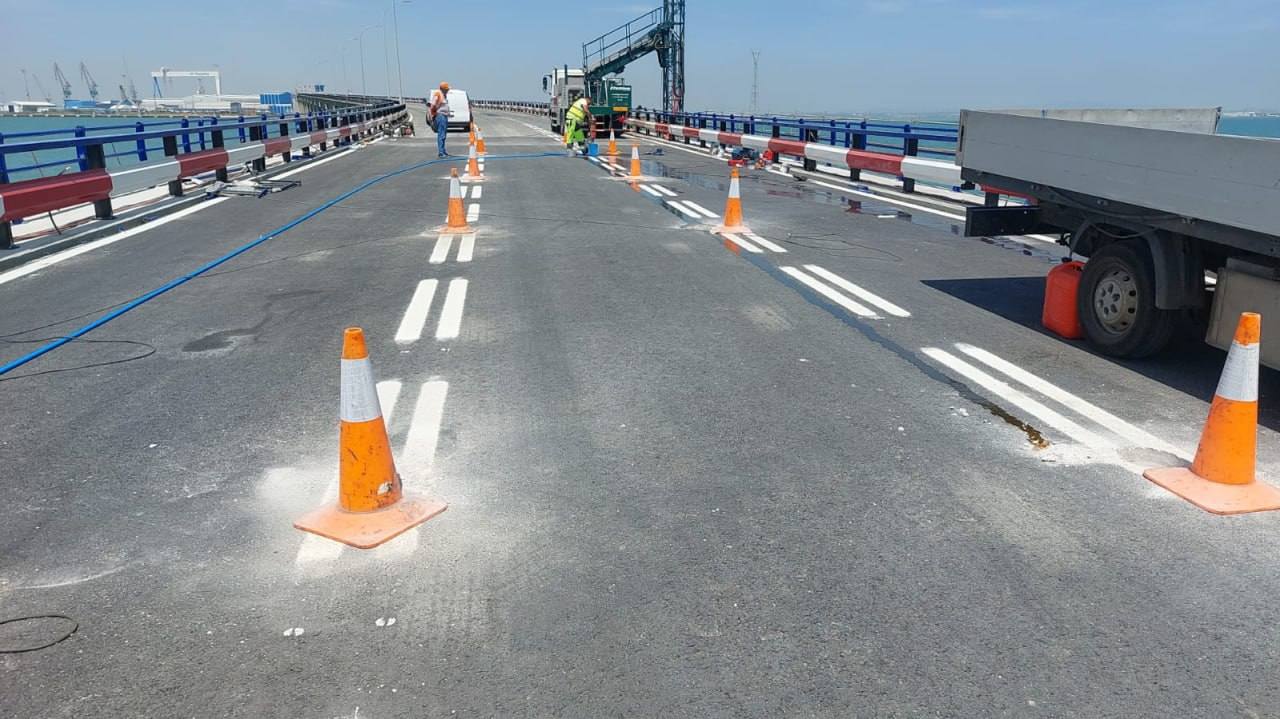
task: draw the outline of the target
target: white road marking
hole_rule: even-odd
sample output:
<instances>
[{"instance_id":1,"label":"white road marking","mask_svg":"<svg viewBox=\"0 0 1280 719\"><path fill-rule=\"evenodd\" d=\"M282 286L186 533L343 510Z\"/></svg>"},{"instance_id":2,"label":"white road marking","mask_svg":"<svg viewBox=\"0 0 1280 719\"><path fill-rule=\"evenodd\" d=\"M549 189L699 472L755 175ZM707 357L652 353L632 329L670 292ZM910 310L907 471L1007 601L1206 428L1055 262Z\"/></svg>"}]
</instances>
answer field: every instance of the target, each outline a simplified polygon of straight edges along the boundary
<instances>
[{"instance_id":1,"label":"white road marking","mask_svg":"<svg viewBox=\"0 0 1280 719\"><path fill-rule=\"evenodd\" d=\"M474 251L475 239L475 234L466 234L461 237L460 243L457 255L457 262L463 263L472 261Z\"/></svg>"},{"instance_id":2,"label":"white road marking","mask_svg":"<svg viewBox=\"0 0 1280 719\"><path fill-rule=\"evenodd\" d=\"M429 264L440 264L446 261L453 239L453 235L447 234L440 234L429 258Z\"/></svg>"},{"instance_id":3,"label":"white road marking","mask_svg":"<svg viewBox=\"0 0 1280 719\"><path fill-rule=\"evenodd\" d=\"M888 314L899 317L910 317L911 313L896 304L873 293L818 265L808 264L804 269L828 281L847 292L860 299L883 310Z\"/></svg>"},{"instance_id":4,"label":"white road marking","mask_svg":"<svg viewBox=\"0 0 1280 719\"><path fill-rule=\"evenodd\" d=\"M300 568L309 564L336 560L342 553L344 544L306 532L296 554L294 564ZM376 389L384 424L390 426L402 385L401 381L389 380L376 383ZM335 473L330 481L322 498L320 504L329 504L337 501L339 481Z\"/></svg>"},{"instance_id":5,"label":"white road marking","mask_svg":"<svg viewBox=\"0 0 1280 719\"><path fill-rule=\"evenodd\" d=\"M1114 444L1051 408L987 373L975 366L939 348L926 347L921 350L927 356L980 386L984 389L1083 444L1099 448L1114 448Z\"/></svg>"},{"instance_id":6,"label":"white road marking","mask_svg":"<svg viewBox=\"0 0 1280 719\"><path fill-rule=\"evenodd\" d=\"M394 338L395 342L403 344L417 342L421 337L439 281L435 279L427 279L419 282L406 309Z\"/></svg>"},{"instance_id":7,"label":"white road marking","mask_svg":"<svg viewBox=\"0 0 1280 719\"><path fill-rule=\"evenodd\" d=\"M672 200L663 200L667 205L678 210L678 211L687 216L694 219L703 219L700 215L691 209L685 206L678 201Z\"/></svg>"},{"instance_id":8,"label":"white road marking","mask_svg":"<svg viewBox=\"0 0 1280 719\"><path fill-rule=\"evenodd\" d=\"M341 158L351 156L355 153L350 150L338 153L331 156L310 161L298 168L274 176L270 179L283 179L320 166Z\"/></svg>"},{"instance_id":9,"label":"white road marking","mask_svg":"<svg viewBox=\"0 0 1280 719\"><path fill-rule=\"evenodd\" d=\"M703 215L711 219L719 219L719 215L697 204L690 200L684 200L683 203Z\"/></svg>"},{"instance_id":10,"label":"white road marking","mask_svg":"<svg viewBox=\"0 0 1280 719\"><path fill-rule=\"evenodd\" d=\"M961 352L1006 375L1023 385L1063 405L1082 416L1091 420L1138 447L1150 448L1169 453L1190 462L1190 457L1166 442L1099 407L1045 380L986 350L966 343L958 343L954 346Z\"/></svg>"},{"instance_id":11,"label":"white road marking","mask_svg":"<svg viewBox=\"0 0 1280 719\"><path fill-rule=\"evenodd\" d=\"M417 479L425 479L434 461L448 388L448 382L440 380L432 380L423 383L412 416L400 464L404 470L414 473Z\"/></svg>"},{"instance_id":12,"label":"white road marking","mask_svg":"<svg viewBox=\"0 0 1280 719\"><path fill-rule=\"evenodd\" d=\"M458 337L460 330L468 284L468 279L456 278L450 281L436 333L436 340L454 339Z\"/></svg>"},{"instance_id":13,"label":"white road marking","mask_svg":"<svg viewBox=\"0 0 1280 719\"><path fill-rule=\"evenodd\" d=\"M473 203L468 206L466 218L466 222L473 222L478 220L480 212L480 205L477 203Z\"/></svg>"},{"instance_id":14,"label":"white road marking","mask_svg":"<svg viewBox=\"0 0 1280 719\"><path fill-rule=\"evenodd\" d=\"M728 240L741 248L753 253L762 253L761 249L738 235L731 233L720 233L720 236Z\"/></svg>"},{"instance_id":15,"label":"white road marking","mask_svg":"<svg viewBox=\"0 0 1280 719\"><path fill-rule=\"evenodd\" d=\"M877 316L872 310L854 301L822 282L802 272L798 268L786 266L779 269L796 279L838 305L859 316L869 318Z\"/></svg>"},{"instance_id":16,"label":"white road marking","mask_svg":"<svg viewBox=\"0 0 1280 719\"><path fill-rule=\"evenodd\" d=\"M663 197L663 195L655 190L650 186L642 184L638 186L647 193L656 197Z\"/></svg>"},{"instance_id":17,"label":"white road marking","mask_svg":"<svg viewBox=\"0 0 1280 719\"><path fill-rule=\"evenodd\" d=\"M896 199L833 184L817 180L810 180L809 183L843 192L849 194L867 197L882 202L894 204L959 221L965 221L965 216L946 212L933 208Z\"/></svg>"},{"instance_id":18,"label":"white road marking","mask_svg":"<svg viewBox=\"0 0 1280 719\"><path fill-rule=\"evenodd\" d=\"M0 274L0 285L39 271L85 253L104 247L140 234L225 202L228 198L223 197L197 203L193 206L117 234L89 242L67 250L42 257Z\"/></svg>"},{"instance_id":19,"label":"white road marking","mask_svg":"<svg viewBox=\"0 0 1280 719\"><path fill-rule=\"evenodd\" d=\"M659 192L665 195L670 197L674 197L678 196L678 193L669 189L664 186L654 184L653 187Z\"/></svg>"},{"instance_id":20,"label":"white road marking","mask_svg":"<svg viewBox=\"0 0 1280 719\"><path fill-rule=\"evenodd\" d=\"M471 195L471 200L478 200L482 198L483 190L483 186L477 184L472 186Z\"/></svg>"},{"instance_id":21,"label":"white road marking","mask_svg":"<svg viewBox=\"0 0 1280 719\"><path fill-rule=\"evenodd\" d=\"M771 251L777 253L785 253L788 251L779 245L765 238L759 236L753 232L748 231L743 233L745 237Z\"/></svg>"}]
</instances>

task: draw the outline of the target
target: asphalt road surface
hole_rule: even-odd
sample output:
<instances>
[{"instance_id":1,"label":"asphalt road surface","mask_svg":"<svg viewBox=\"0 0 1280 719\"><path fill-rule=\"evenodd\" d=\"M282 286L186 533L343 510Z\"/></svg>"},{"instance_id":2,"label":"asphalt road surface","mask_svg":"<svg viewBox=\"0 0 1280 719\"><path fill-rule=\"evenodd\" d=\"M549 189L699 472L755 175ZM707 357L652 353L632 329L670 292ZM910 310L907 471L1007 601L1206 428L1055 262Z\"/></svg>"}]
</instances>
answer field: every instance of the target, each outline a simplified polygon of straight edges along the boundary
<instances>
[{"instance_id":1,"label":"asphalt road surface","mask_svg":"<svg viewBox=\"0 0 1280 719\"><path fill-rule=\"evenodd\" d=\"M475 236L440 239L451 165L434 163L372 185L293 229L0 379L0 620L58 613L79 624L73 635L38 652L11 652L57 639L72 625L53 619L0 624L0 715L18 717L823 716L1263 717L1280 715L1277 681L1280 513L1224 518L1205 513L1143 480L1142 468L1182 462L1193 450L1224 355L1193 341L1151 362L1117 363L1038 328L1043 277L1061 251L1037 239L963 239L953 206L754 170L741 181L749 236L712 235L728 191L726 163L698 151L641 139L646 181L631 187L600 163L561 155L540 118L480 111L489 151L484 183L467 186ZM0 274L0 360L8 361L372 179L436 155L432 137L384 141L295 168L302 187L260 199L231 198L25 275ZM332 496L337 460L338 363L343 327L364 327L405 488L450 502L446 513L375 550L357 551L292 529L292 521ZM1280 482L1276 376L1263 372L1260 474Z\"/></svg>"}]
</instances>

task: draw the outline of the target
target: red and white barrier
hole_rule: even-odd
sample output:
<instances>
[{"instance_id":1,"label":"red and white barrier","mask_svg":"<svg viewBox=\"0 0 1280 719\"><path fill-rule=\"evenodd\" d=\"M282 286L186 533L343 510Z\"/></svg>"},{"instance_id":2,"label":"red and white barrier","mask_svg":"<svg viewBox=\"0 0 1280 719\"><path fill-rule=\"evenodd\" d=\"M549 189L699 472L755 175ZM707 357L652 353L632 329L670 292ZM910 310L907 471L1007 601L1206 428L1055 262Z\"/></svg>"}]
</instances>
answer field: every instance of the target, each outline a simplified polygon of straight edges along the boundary
<instances>
[{"instance_id":1,"label":"red and white barrier","mask_svg":"<svg viewBox=\"0 0 1280 719\"><path fill-rule=\"evenodd\" d=\"M239 145L229 149L221 148L181 154L168 160L110 172L98 169L54 177L0 184L0 223L16 220L85 203L102 200L259 159L288 153L322 143L357 135L405 117L402 113L392 117Z\"/></svg>"},{"instance_id":2,"label":"red and white barrier","mask_svg":"<svg viewBox=\"0 0 1280 719\"><path fill-rule=\"evenodd\" d=\"M900 178L916 180L952 187L962 184L959 166L945 161L848 148L798 140L718 131L629 118L628 125L647 130L669 139L688 138L730 146L751 148L760 151L770 150L779 155L789 155L853 169L890 174Z\"/></svg>"}]
</instances>

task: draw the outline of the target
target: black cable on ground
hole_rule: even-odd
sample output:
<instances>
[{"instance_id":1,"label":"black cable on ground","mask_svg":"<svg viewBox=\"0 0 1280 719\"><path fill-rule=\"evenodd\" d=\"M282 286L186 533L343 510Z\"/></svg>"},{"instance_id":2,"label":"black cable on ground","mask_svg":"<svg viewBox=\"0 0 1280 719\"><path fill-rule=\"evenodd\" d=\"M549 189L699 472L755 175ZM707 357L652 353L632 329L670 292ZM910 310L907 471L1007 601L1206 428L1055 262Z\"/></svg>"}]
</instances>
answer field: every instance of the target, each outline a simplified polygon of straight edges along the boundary
<instances>
[{"instance_id":1,"label":"black cable on ground","mask_svg":"<svg viewBox=\"0 0 1280 719\"><path fill-rule=\"evenodd\" d=\"M6 625L18 622L46 619L60 619L71 623L71 627L55 639L44 644L34 646L13 648L0 646L0 654L12 654L32 652L51 647L71 637L79 628L78 622L70 617L62 614L43 614L11 618L0 621L0 626Z\"/></svg>"}]
</instances>

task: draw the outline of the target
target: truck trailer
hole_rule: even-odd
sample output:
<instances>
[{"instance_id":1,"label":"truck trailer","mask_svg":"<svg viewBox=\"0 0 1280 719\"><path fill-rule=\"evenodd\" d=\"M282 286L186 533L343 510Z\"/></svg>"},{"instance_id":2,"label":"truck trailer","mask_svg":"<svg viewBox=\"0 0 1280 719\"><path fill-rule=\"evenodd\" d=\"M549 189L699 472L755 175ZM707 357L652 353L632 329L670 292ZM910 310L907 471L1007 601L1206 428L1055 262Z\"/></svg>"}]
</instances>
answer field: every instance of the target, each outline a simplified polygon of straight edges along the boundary
<instances>
[{"instance_id":1,"label":"truck trailer","mask_svg":"<svg viewBox=\"0 0 1280 719\"><path fill-rule=\"evenodd\" d=\"M985 190L989 199L999 195L1025 198L1026 203L967 208L966 236L1057 234L1072 253L1086 258L1077 291L1076 308L1085 338L1102 353L1135 359L1157 353L1167 345L1178 327L1192 323L1212 346L1229 348L1240 311L1252 311L1280 319L1280 141L1216 134L1221 108L1178 110L1062 110L962 111L957 159L963 179ZM1262 362L1280 369L1280 331L1263 331Z\"/></svg>"}]
</instances>

